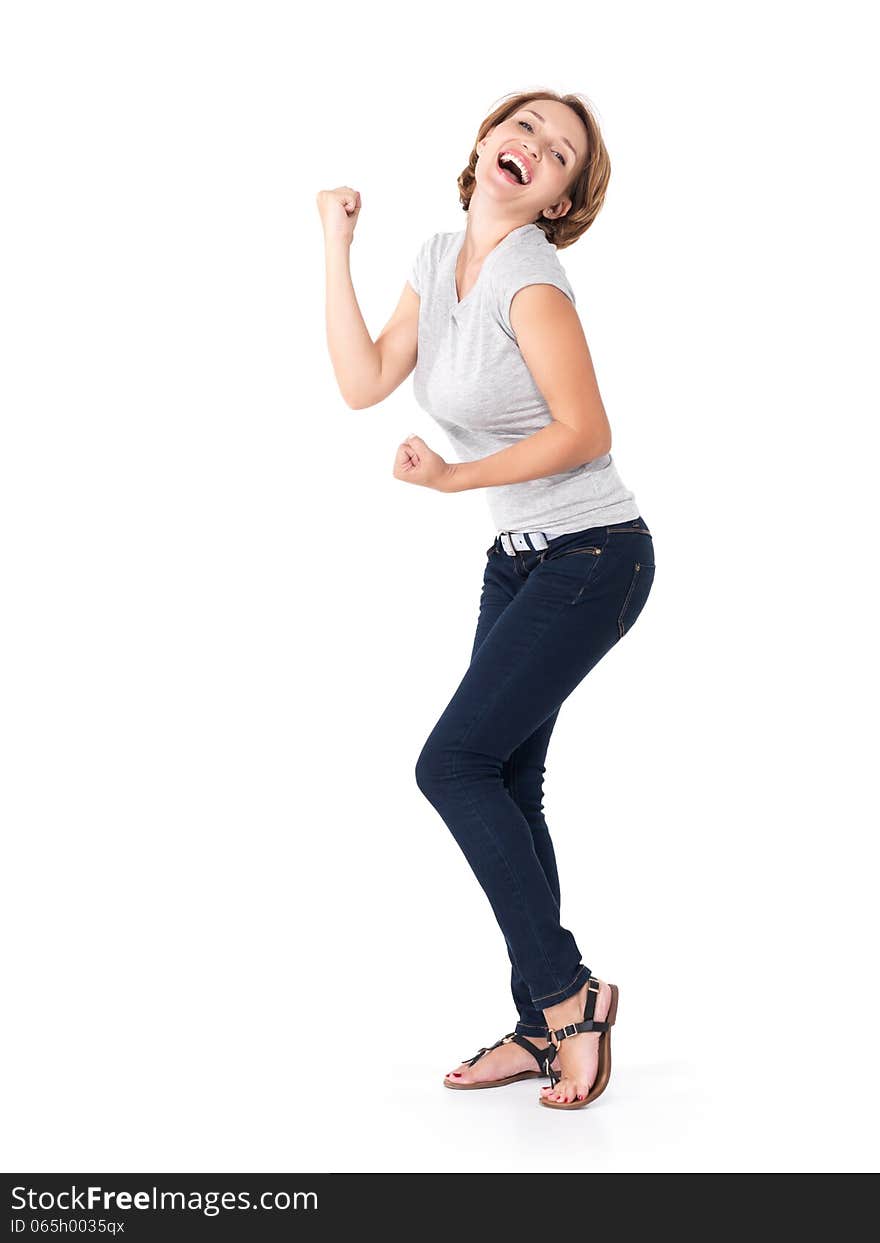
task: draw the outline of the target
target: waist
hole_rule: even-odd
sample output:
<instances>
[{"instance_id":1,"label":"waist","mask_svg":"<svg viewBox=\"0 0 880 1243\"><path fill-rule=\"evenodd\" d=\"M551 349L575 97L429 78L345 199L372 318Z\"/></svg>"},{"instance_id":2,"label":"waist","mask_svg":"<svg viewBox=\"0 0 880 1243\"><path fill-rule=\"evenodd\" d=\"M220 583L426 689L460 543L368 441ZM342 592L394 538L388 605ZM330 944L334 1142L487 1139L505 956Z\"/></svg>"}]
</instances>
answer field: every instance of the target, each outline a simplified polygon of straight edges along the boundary
<instances>
[{"instance_id":1,"label":"waist","mask_svg":"<svg viewBox=\"0 0 880 1243\"><path fill-rule=\"evenodd\" d=\"M615 523L602 524L585 528L578 531L566 532L554 535L543 531L523 531L503 530L496 535L495 547L511 555L523 551L538 551L548 548L554 540L567 538L574 535L584 539L602 539L619 534L636 533L650 536L651 532L645 520L640 516Z\"/></svg>"}]
</instances>

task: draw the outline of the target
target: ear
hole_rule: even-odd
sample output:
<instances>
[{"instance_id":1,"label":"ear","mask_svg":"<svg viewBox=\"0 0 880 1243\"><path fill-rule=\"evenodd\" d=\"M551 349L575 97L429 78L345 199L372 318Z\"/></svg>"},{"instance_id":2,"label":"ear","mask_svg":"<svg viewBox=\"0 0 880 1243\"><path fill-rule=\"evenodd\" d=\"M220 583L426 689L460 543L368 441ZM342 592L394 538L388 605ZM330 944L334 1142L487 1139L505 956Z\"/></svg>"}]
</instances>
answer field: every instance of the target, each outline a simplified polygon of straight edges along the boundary
<instances>
[{"instance_id":1,"label":"ear","mask_svg":"<svg viewBox=\"0 0 880 1243\"><path fill-rule=\"evenodd\" d=\"M556 203L546 208L543 214L550 219L557 219L566 215L571 209L572 203L569 198L565 198Z\"/></svg>"}]
</instances>

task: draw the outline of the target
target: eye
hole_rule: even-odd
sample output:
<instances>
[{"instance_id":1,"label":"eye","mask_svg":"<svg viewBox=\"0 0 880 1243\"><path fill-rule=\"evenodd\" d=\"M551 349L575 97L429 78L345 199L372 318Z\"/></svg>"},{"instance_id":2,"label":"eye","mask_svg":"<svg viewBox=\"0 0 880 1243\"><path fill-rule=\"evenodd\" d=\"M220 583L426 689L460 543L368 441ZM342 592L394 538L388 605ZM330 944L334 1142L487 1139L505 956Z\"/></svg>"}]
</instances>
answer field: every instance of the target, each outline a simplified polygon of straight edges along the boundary
<instances>
[{"instance_id":1,"label":"eye","mask_svg":"<svg viewBox=\"0 0 880 1243\"><path fill-rule=\"evenodd\" d=\"M520 119L518 123L527 127L530 132L535 132L532 124L528 121ZM564 157L560 152L554 152L553 154L558 156L560 162L563 166L567 163Z\"/></svg>"}]
</instances>

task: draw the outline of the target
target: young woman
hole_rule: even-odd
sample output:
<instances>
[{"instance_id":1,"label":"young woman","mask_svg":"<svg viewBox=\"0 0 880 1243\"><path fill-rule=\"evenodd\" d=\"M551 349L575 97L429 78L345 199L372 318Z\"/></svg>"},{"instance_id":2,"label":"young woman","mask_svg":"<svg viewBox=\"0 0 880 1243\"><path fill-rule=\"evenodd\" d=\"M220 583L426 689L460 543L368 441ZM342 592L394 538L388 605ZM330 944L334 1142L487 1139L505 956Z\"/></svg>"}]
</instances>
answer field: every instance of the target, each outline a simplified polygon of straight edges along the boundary
<instances>
[{"instance_id":1,"label":"young woman","mask_svg":"<svg viewBox=\"0 0 880 1243\"><path fill-rule=\"evenodd\" d=\"M482 122L467 166L458 178L460 201L468 216L464 230L434 234L419 248L397 309L374 343L359 312L348 269L348 250L361 205L359 192L345 186L317 195L325 235L328 345L340 390L348 405L359 410L382 401L414 370L415 399L442 426L461 461L447 462L415 434L399 445L394 468L395 478L449 493L485 487L498 536L488 550L471 664L419 754L415 776L420 788L447 824L486 894L507 943L517 1021L513 1030L448 1073L443 1083L450 1088L482 1089L549 1074L539 1102L553 1108L583 1108L604 1090L610 1074L610 1030L616 1018L618 990L585 967L574 937L560 922L560 889L552 843L542 811L544 760L560 706L595 664L631 629L649 597L655 569L652 534L611 459L611 434L572 290L556 252L585 233L601 208L610 175L609 158L596 120L582 97L542 91L510 95Z\"/></svg>"}]
</instances>

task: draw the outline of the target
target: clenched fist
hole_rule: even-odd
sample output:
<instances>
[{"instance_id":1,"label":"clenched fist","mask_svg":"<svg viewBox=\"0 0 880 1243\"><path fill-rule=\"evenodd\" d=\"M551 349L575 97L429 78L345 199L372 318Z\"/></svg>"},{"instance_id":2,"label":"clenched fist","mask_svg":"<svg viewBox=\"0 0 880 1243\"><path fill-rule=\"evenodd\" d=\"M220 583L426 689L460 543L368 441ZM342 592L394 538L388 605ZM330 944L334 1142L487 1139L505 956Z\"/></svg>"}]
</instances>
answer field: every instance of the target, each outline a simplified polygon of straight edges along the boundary
<instances>
[{"instance_id":1,"label":"clenched fist","mask_svg":"<svg viewBox=\"0 0 880 1243\"><path fill-rule=\"evenodd\" d=\"M348 186L342 186L331 190L323 190L318 192L316 199L318 209L325 236L325 241L338 240L351 243L361 208L360 192Z\"/></svg>"},{"instance_id":2,"label":"clenched fist","mask_svg":"<svg viewBox=\"0 0 880 1243\"><path fill-rule=\"evenodd\" d=\"M411 433L400 445L396 454L393 471L394 478L432 488L442 492L448 492L454 490L452 486L455 473L455 464L448 463L438 454L431 449L421 437Z\"/></svg>"}]
</instances>

